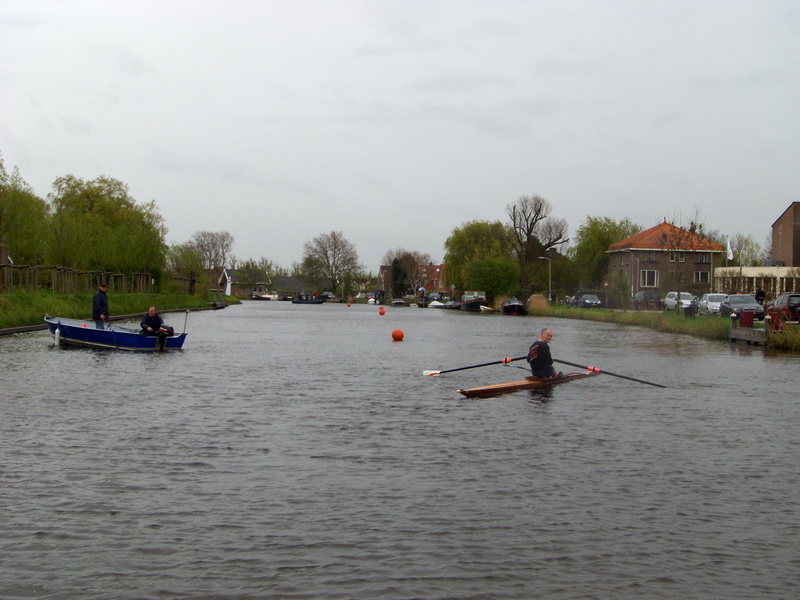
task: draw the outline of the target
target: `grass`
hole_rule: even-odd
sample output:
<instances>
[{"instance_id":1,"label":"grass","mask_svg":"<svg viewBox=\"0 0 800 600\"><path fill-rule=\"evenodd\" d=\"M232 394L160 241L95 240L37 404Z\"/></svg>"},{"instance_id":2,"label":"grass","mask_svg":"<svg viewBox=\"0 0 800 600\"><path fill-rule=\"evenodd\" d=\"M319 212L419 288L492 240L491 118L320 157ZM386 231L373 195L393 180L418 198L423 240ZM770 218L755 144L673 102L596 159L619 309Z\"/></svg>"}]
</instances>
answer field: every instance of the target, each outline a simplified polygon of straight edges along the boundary
<instances>
[{"instance_id":1,"label":"grass","mask_svg":"<svg viewBox=\"0 0 800 600\"><path fill-rule=\"evenodd\" d=\"M43 324L43 319L45 314L67 318L91 318L93 293L80 293L70 294L45 291L30 292L24 291L16 291L9 294L0 294L0 328L7 328ZM135 293L108 293L111 315L144 314L150 305L154 305L160 310L194 308L209 306L209 299L186 294L168 293L155 294ZM226 298L230 302L236 299Z\"/></svg>"},{"instance_id":2,"label":"grass","mask_svg":"<svg viewBox=\"0 0 800 600\"><path fill-rule=\"evenodd\" d=\"M687 317L674 311L614 311L602 309L583 309L561 306L539 306L531 308L530 314L534 315L587 320L612 323L629 326L638 326L664 332L684 334L709 339L726 341L730 339L730 320L716 316L700 315L693 317ZM800 352L800 327L787 325L782 332L770 333L767 344L768 348Z\"/></svg>"}]
</instances>

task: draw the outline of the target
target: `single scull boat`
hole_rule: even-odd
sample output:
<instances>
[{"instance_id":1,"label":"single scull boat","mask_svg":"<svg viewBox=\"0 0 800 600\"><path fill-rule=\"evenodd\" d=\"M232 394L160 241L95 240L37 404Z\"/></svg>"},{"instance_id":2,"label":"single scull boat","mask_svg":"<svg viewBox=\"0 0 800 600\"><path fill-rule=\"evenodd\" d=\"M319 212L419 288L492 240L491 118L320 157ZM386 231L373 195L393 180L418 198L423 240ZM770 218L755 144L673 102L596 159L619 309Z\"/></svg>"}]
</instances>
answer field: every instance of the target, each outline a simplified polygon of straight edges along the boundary
<instances>
[{"instance_id":1,"label":"single scull boat","mask_svg":"<svg viewBox=\"0 0 800 600\"><path fill-rule=\"evenodd\" d=\"M479 397L492 396L515 391L548 387L557 384L593 376L597 374L596 370L582 372L565 374L551 378L544 378L528 377L523 380L489 385L465 389L459 389L458 392L468 397Z\"/></svg>"}]
</instances>

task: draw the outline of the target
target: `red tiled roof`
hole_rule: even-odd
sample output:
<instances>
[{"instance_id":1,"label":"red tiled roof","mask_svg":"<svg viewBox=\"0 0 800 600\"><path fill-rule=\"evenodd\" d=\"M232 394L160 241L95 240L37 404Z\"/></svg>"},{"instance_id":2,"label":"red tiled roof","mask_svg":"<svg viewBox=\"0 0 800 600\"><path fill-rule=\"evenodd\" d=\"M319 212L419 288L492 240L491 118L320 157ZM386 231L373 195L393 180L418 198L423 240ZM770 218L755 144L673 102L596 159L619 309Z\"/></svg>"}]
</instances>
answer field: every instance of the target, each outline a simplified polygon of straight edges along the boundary
<instances>
[{"instance_id":1,"label":"red tiled roof","mask_svg":"<svg viewBox=\"0 0 800 600\"><path fill-rule=\"evenodd\" d=\"M722 245L665 222L662 223L609 246L608 252L630 249L680 250L699 251L714 251L721 252L726 250ZM682 247L675 247L679 242Z\"/></svg>"}]
</instances>

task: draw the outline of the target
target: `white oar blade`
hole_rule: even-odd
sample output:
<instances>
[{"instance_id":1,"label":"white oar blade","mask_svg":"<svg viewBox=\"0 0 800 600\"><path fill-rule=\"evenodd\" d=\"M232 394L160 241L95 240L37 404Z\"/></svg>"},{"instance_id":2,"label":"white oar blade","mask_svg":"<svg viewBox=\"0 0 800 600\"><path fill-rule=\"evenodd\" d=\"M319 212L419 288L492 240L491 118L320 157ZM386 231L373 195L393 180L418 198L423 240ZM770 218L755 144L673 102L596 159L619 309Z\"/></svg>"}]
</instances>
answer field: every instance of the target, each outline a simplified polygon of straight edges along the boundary
<instances>
[{"instance_id":1,"label":"white oar blade","mask_svg":"<svg viewBox=\"0 0 800 600\"><path fill-rule=\"evenodd\" d=\"M424 376L436 376L440 374L442 372L440 371L428 370L424 370L423 373Z\"/></svg>"}]
</instances>

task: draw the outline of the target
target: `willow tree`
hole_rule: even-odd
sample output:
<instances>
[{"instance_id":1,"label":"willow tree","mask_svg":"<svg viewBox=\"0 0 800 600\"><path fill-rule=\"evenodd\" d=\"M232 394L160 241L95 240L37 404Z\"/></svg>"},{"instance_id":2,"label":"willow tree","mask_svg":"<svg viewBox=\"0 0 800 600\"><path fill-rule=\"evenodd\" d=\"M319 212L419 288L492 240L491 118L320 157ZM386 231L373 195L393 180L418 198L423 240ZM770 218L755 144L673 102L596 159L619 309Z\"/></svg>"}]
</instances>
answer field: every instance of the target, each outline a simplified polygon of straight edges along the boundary
<instances>
[{"instance_id":1,"label":"willow tree","mask_svg":"<svg viewBox=\"0 0 800 600\"><path fill-rule=\"evenodd\" d=\"M487 258L508 258L512 256L512 246L509 228L501 222L472 221L454 229L444 244L448 283L457 289L464 290L469 286L468 267L474 261Z\"/></svg>"},{"instance_id":2,"label":"willow tree","mask_svg":"<svg viewBox=\"0 0 800 600\"><path fill-rule=\"evenodd\" d=\"M127 185L113 178L103 177L88 181L69 175L56 179L49 197L50 219L50 237L48 247L48 258L55 264L81 269L109 271L125 273L148 272L158 275L164 267L166 248L164 241L166 228L154 202L139 204L129 194Z\"/></svg>"},{"instance_id":3,"label":"willow tree","mask_svg":"<svg viewBox=\"0 0 800 600\"><path fill-rule=\"evenodd\" d=\"M20 174L16 166L11 173L7 172L0 156L0 245L6 248L8 255L16 264L29 265L37 265L43 262L45 251L45 234L47 222L47 203L34 194L33 190Z\"/></svg>"},{"instance_id":4,"label":"willow tree","mask_svg":"<svg viewBox=\"0 0 800 600\"><path fill-rule=\"evenodd\" d=\"M618 221L605 217L586 217L584 221L576 231L575 244L570 253L572 259L578 265L580 281L582 285L594 288L599 286L605 277L608 270L608 256L606 252L611 245L627 238L641 231L641 227L633 223L628 218Z\"/></svg>"},{"instance_id":5,"label":"willow tree","mask_svg":"<svg viewBox=\"0 0 800 600\"><path fill-rule=\"evenodd\" d=\"M512 295L519 283L520 270L518 262L514 258L510 257L486 257L477 259L470 262L465 269L465 283L469 288L484 291L491 302L501 294Z\"/></svg>"}]
</instances>

